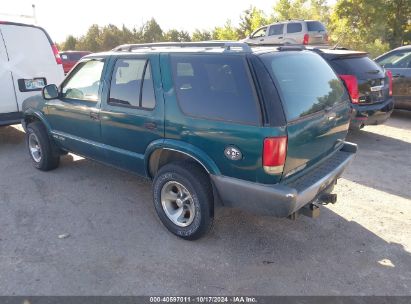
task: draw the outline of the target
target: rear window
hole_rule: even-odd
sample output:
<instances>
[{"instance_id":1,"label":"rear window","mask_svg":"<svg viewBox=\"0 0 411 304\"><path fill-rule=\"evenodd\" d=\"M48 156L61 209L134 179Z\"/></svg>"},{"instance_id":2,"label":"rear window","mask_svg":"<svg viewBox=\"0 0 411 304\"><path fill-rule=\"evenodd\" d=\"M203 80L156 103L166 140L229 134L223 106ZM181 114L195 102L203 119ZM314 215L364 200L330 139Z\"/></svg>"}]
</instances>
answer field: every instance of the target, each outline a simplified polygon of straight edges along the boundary
<instances>
[{"instance_id":1,"label":"rear window","mask_svg":"<svg viewBox=\"0 0 411 304\"><path fill-rule=\"evenodd\" d=\"M60 53L61 58L66 61L78 61L85 56L89 54L90 53Z\"/></svg>"},{"instance_id":2,"label":"rear window","mask_svg":"<svg viewBox=\"0 0 411 304\"><path fill-rule=\"evenodd\" d=\"M308 22L307 23L307 30L310 31L324 31L326 30L324 26L321 22L315 21L310 21Z\"/></svg>"},{"instance_id":3,"label":"rear window","mask_svg":"<svg viewBox=\"0 0 411 304\"><path fill-rule=\"evenodd\" d=\"M251 83L251 79L244 58L239 56L198 55L172 55L171 58L174 79L174 83L181 109L187 115L204 118L251 124L258 124L260 116L257 106L257 100Z\"/></svg>"},{"instance_id":4,"label":"rear window","mask_svg":"<svg viewBox=\"0 0 411 304\"><path fill-rule=\"evenodd\" d=\"M275 54L266 54L261 57L271 74L277 85L282 98L284 108L286 115L288 121L321 111L328 107L332 107L338 103L348 101L348 97L343 85L332 69L319 55L309 52L290 52Z\"/></svg>"},{"instance_id":5,"label":"rear window","mask_svg":"<svg viewBox=\"0 0 411 304\"><path fill-rule=\"evenodd\" d=\"M288 23L287 26L287 33L297 33L302 31L302 24L300 23Z\"/></svg>"},{"instance_id":6,"label":"rear window","mask_svg":"<svg viewBox=\"0 0 411 304\"><path fill-rule=\"evenodd\" d=\"M344 58L331 60L329 61L331 65L338 74L349 74L354 75L360 78L367 77L367 74L375 74L382 73L382 70L380 66L368 57L364 56L365 57L360 57Z\"/></svg>"},{"instance_id":7,"label":"rear window","mask_svg":"<svg viewBox=\"0 0 411 304\"><path fill-rule=\"evenodd\" d=\"M88 54L86 53L70 53L69 55L68 53L69 60L75 61L79 61L80 59L86 55Z\"/></svg>"}]
</instances>

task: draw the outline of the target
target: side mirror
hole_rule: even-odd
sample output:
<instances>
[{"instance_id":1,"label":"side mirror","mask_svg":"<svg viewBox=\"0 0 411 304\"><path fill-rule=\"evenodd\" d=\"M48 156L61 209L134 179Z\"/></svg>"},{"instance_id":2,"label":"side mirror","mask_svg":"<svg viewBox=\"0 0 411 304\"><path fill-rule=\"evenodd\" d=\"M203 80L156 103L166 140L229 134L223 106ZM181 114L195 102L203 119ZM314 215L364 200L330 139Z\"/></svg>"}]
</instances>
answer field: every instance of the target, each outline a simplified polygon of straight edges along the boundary
<instances>
[{"instance_id":1,"label":"side mirror","mask_svg":"<svg viewBox=\"0 0 411 304\"><path fill-rule=\"evenodd\" d=\"M54 84L49 84L51 85L46 85L42 90L42 95L45 100L50 100L57 99L59 96L59 92L57 86Z\"/></svg>"}]
</instances>

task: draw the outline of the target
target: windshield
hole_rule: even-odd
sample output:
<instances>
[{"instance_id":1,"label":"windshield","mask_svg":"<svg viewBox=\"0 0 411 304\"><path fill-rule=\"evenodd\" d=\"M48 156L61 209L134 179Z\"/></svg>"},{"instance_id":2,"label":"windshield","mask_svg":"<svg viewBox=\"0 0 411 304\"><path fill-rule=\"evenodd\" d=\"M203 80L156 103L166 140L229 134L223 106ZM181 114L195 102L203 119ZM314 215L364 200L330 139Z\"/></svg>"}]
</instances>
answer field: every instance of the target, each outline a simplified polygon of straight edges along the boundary
<instances>
[{"instance_id":1,"label":"windshield","mask_svg":"<svg viewBox=\"0 0 411 304\"><path fill-rule=\"evenodd\" d=\"M328 107L332 107L338 103L343 102L348 102L348 97L345 89L339 78L325 61L318 55L312 52L298 51L297 52L290 51L282 53L270 53L262 55L261 57L276 83L282 99L286 115L288 121L321 111Z\"/></svg>"}]
</instances>

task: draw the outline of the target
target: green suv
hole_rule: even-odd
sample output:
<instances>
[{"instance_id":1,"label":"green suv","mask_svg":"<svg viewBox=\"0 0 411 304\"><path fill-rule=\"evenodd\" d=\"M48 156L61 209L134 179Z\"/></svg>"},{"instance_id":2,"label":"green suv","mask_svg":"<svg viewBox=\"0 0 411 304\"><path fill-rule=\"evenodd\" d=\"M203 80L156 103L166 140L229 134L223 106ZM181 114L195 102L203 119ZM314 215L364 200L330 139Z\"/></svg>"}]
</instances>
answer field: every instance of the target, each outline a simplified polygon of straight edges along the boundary
<instances>
[{"instance_id":1,"label":"green suv","mask_svg":"<svg viewBox=\"0 0 411 304\"><path fill-rule=\"evenodd\" d=\"M51 84L45 87L41 95L25 100L23 125L27 134L27 144L34 167L46 171L58 167L60 155L70 152L124 169L153 180L153 198L156 211L163 224L173 233L185 239L197 239L208 231L212 224L216 204L242 208L258 214L286 217L294 217L300 213L316 215L320 203L335 202L336 195L331 192L336 181L356 153L356 145L345 141L350 119L350 99L340 79L323 59L315 52L288 47L252 49L244 43L211 42L207 43L187 43L123 45L110 52L85 56L75 67L59 87Z\"/></svg>"}]
</instances>

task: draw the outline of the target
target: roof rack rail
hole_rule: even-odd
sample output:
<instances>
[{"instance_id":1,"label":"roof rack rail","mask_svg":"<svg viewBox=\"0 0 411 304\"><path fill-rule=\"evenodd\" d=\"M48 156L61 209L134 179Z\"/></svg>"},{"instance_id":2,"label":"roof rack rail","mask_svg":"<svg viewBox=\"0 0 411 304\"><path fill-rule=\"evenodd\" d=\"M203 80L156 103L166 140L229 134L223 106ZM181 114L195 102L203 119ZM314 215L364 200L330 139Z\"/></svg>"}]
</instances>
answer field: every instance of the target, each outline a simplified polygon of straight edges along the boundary
<instances>
[{"instance_id":1,"label":"roof rack rail","mask_svg":"<svg viewBox=\"0 0 411 304\"><path fill-rule=\"evenodd\" d=\"M278 47L278 50L281 51L299 51L306 50L306 47L303 45L285 45Z\"/></svg>"},{"instance_id":2,"label":"roof rack rail","mask_svg":"<svg viewBox=\"0 0 411 304\"><path fill-rule=\"evenodd\" d=\"M252 52L251 48L248 44L240 42L228 41L206 41L204 42L170 42L154 43L132 44L126 44L118 46L111 51L120 52L130 52L134 50L141 49L169 48L177 47L181 48L200 47L209 49L210 48L224 48L225 51L234 51L239 49L244 52Z\"/></svg>"}]
</instances>

